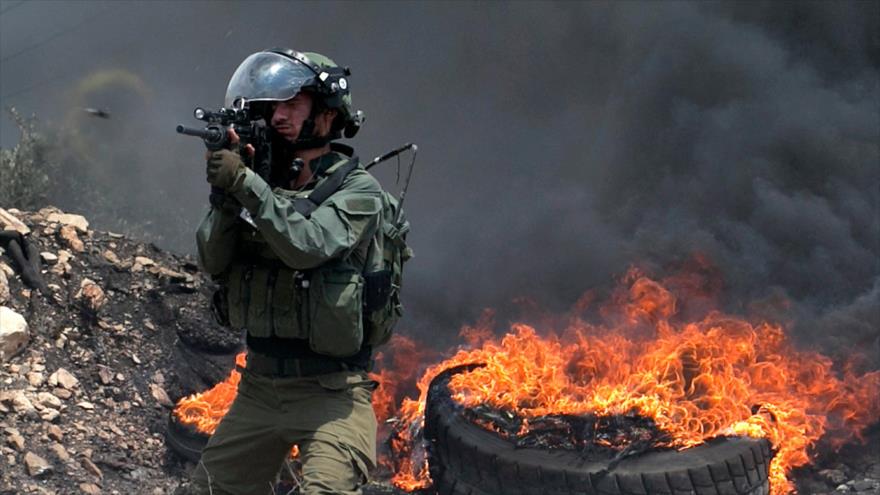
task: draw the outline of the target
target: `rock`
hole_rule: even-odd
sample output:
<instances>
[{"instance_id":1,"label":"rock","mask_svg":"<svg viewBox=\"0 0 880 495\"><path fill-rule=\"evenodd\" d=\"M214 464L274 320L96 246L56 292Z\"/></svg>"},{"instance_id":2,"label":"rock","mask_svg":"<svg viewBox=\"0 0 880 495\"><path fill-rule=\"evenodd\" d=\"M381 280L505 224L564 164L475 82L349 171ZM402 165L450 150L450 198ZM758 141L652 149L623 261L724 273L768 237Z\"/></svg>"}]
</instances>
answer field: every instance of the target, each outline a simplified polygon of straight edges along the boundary
<instances>
[{"instance_id":1,"label":"rock","mask_svg":"<svg viewBox=\"0 0 880 495\"><path fill-rule=\"evenodd\" d=\"M82 401L78 403L77 402L77 406L83 409L88 410L94 410L95 406L90 402L86 401Z\"/></svg>"},{"instance_id":2,"label":"rock","mask_svg":"<svg viewBox=\"0 0 880 495\"><path fill-rule=\"evenodd\" d=\"M115 265L120 265L121 261L116 254L112 251L108 249L104 251L102 255L103 255L104 259L111 263Z\"/></svg>"},{"instance_id":3,"label":"rock","mask_svg":"<svg viewBox=\"0 0 880 495\"><path fill-rule=\"evenodd\" d=\"M69 263L73 256L69 251L63 249L58 251L58 260L56 264L49 270L56 275L66 275L70 273L72 269Z\"/></svg>"},{"instance_id":4,"label":"rock","mask_svg":"<svg viewBox=\"0 0 880 495\"><path fill-rule=\"evenodd\" d=\"M822 477L832 484L837 485L844 483L847 479L845 473L840 470L834 469L826 469L818 471L818 475Z\"/></svg>"},{"instance_id":5,"label":"rock","mask_svg":"<svg viewBox=\"0 0 880 495\"><path fill-rule=\"evenodd\" d=\"M165 390L160 386L156 384L150 384L150 388L151 394L158 403L164 407L173 408L174 404L170 399Z\"/></svg>"},{"instance_id":6,"label":"rock","mask_svg":"<svg viewBox=\"0 0 880 495\"><path fill-rule=\"evenodd\" d=\"M19 451L24 451L25 447L25 440L18 430L14 428L6 428L7 436L7 442L14 448Z\"/></svg>"},{"instance_id":7,"label":"rock","mask_svg":"<svg viewBox=\"0 0 880 495\"><path fill-rule=\"evenodd\" d=\"M134 256L134 262L131 267L131 271L134 273L141 272L143 271L145 267L149 267L155 265L155 262L151 259L146 257L140 256Z\"/></svg>"},{"instance_id":8,"label":"rock","mask_svg":"<svg viewBox=\"0 0 880 495\"><path fill-rule=\"evenodd\" d=\"M2 304L9 300L10 295L10 291L7 276L5 270L0 270L0 304Z\"/></svg>"},{"instance_id":9,"label":"rock","mask_svg":"<svg viewBox=\"0 0 880 495\"><path fill-rule=\"evenodd\" d=\"M49 407L60 408L63 404L60 398L59 398L53 394L46 392L41 392L37 394L37 401L43 405Z\"/></svg>"},{"instance_id":10,"label":"rock","mask_svg":"<svg viewBox=\"0 0 880 495\"><path fill-rule=\"evenodd\" d=\"M155 262L151 259L146 257L140 256L135 256L134 260L136 265L137 263L143 267L145 267L150 266L155 264Z\"/></svg>"},{"instance_id":11,"label":"rock","mask_svg":"<svg viewBox=\"0 0 880 495\"><path fill-rule=\"evenodd\" d=\"M25 225L22 221L10 212L0 207L0 230L14 230L25 236L30 233L31 229Z\"/></svg>"},{"instance_id":12,"label":"rock","mask_svg":"<svg viewBox=\"0 0 880 495\"><path fill-rule=\"evenodd\" d=\"M88 231L89 222L83 216L74 214L56 213L51 213L46 216L46 221L50 223L59 223L65 226L69 226L82 233L87 233Z\"/></svg>"},{"instance_id":13,"label":"rock","mask_svg":"<svg viewBox=\"0 0 880 495\"><path fill-rule=\"evenodd\" d=\"M51 472L52 468L50 464L43 458L31 452L27 452L24 457L24 461L29 475L33 477L39 477Z\"/></svg>"},{"instance_id":14,"label":"rock","mask_svg":"<svg viewBox=\"0 0 880 495\"><path fill-rule=\"evenodd\" d=\"M68 399L72 396L72 392L66 389L62 388L55 388L52 393L57 397L64 400Z\"/></svg>"},{"instance_id":15,"label":"rock","mask_svg":"<svg viewBox=\"0 0 880 495\"><path fill-rule=\"evenodd\" d=\"M46 251L48 252L41 252L40 255L44 262L51 265L57 263L58 259L58 256L53 253Z\"/></svg>"},{"instance_id":16,"label":"rock","mask_svg":"<svg viewBox=\"0 0 880 495\"><path fill-rule=\"evenodd\" d=\"M92 483L80 483L79 488L82 492L88 495L100 495L101 491L100 487Z\"/></svg>"},{"instance_id":17,"label":"rock","mask_svg":"<svg viewBox=\"0 0 880 495\"><path fill-rule=\"evenodd\" d=\"M67 390L71 390L79 384L78 379L64 368L59 368L49 377L49 384L54 386L59 385Z\"/></svg>"},{"instance_id":18,"label":"rock","mask_svg":"<svg viewBox=\"0 0 880 495\"><path fill-rule=\"evenodd\" d=\"M34 387L39 387L45 382L45 378L43 374L39 372L29 372L27 375L27 379L30 385Z\"/></svg>"},{"instance_id":19,"label":"rock","mask_svg":"<svg viewBox=\"0 0 880 495\"><path fill-rule=\"evenodd\" d=\"M111 370L107 366L99 365L98 373L100 381L103 385L107 385L111 383L113 378Z\"/></svg>"},{"instance_id":20,"label":"rock","mask_svg":"<svg viewBox=\"0 0 880 495\"><path fill-rule=\"evenodd\" d=\"M60 413L57 409L51 408L45 408L40 414L40 418L45 422L50 423L56 421L60 417Z\"/></svg>"},{"instance_id":21,"label":"rock","mask_svg":"<svg viewBox=\"0 0 880 495\"><path fill-rule=\"evenodd\" d=\"M50 450L63 462L67 462L70 461L70 457L64 446L59 443L54 443L50 446Z\"/></svg>"},{"instance_id":22,"label":"rock","mask_svg":"<svg viewBox=\"0 0 880 495\"><path fill-rule=\"evenodd\" d=\"M154 270L150 270L155 274L160 276L164 276L174 281L188 281L188 282L193 280L192 276L163 267L159 267Z\"/></svg>"},{"instance_id":23,"label":"rock","mask_svg":"<svg viewBox=\"0 0 880 495\"><path fill-rule=\"evenodd\" d=\"M83 300L87 307L94 312L96 312L103 306L106 301L106 295L102 288L93 281L87 278L84 278L81 283L81 288L75 297Z\"/></svg>"},{"instance_id":24,"label":"rock","mask_svg":"<svg viewBox=\"0 0 880 495\"><path fill-rule=\"evenodd\" d=\"M28 413L36 410L30 399L23 393L25 392L19 390L12 392L12 396L11 403L13 410L20 413Z\"/></svg>"},{"instance_id":25,"label":"rock","mask_svg":"<svg viewBox=\"0 0 880 495\"><path fill-rule=\"evenodd\" d=\"M61 227L58 233L59 238L63 241L66 246L76 252L83 252L85 248L84 243L79 238L74 227L67 225Z\"/></svg>"},{"instance_id":26,"label":"rock","mask_svg":"<svg viewBox=\"0 0 880 495\"><path fill-rule=\"evenodd\" d=\"M87 457L83 457L80 459L80 463L86 471L102 480L103 478L103 474L101 470L96 466L92 460Z\"/></svg>"},{"instance_id":27,"label":"rock","mask_svg":"<svg viewBox=\"0 0 880 495\"><path fill-rule=\"evenodd\" d=\"M0 362L4 362L21 351L29 341L28 326L23 316L7 307L3 306L0 309Z\"/></svg>"},{"instance_id":28,"label":"rock","mask_svg":"<svg viewBox=\"0 0 880 495\"><path fill-rule=\"evenodd\" d=\"M47 434L50 439L60 442L63 438L63 431L57 425L53 425L49 424L47 428Z\"/></svg>"}]
</instances>

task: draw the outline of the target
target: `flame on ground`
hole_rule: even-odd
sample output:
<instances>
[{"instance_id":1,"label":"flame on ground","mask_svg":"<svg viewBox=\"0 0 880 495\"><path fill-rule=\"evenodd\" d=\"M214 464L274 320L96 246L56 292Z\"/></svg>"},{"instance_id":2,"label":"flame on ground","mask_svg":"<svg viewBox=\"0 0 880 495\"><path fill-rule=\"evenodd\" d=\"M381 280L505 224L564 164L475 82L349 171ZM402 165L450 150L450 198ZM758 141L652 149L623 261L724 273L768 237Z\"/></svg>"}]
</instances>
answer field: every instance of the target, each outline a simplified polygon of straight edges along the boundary
<instances>
[{"instance_id":1,"label":"flame on ground","mask_svg":"<svg viewBox=\"0 0 880 495\"><path fill-rule=\"evenodd\" d=\"M857 436L862 429L877 420L880 403L880 371L859 376L847 370L838 376L829 357L795 349L779 325L755 323L714 311L695 321L676 320L679 301L665 286L632 269L613 298L614 303L599 312L614 324L594 324L573 316L558 333L539 332L526 324L513 324L509 333L499 340L492 339L487 329L468 329L468 336L482 336L481 342L428 369L419 382L420 398L404 400L399 413L408 427L400 431L395 458L407 459L415 444L407 435L422 424L428 386L433 378L445 369L465 363L486 363L484 367L453 376L449 385L454 400L466 406L488 404L515 413L526 420L548 414L592 414L609 417L633 412L652 419L660 429L671 434L670 448L686 449L718 436L743 435L768 439L776 452L770 467L772 494L790 493L794 487L786 475L792 468L809 463L811 450L822 437L836 447ZM414 490L430 485L425 462L402 462L392 482L401 489Z\"/></svg>"},{"instance_id":2,"label":"flame on ground","mask_svg":"<svg viewBox=\"0 0 880 495\"><path fill-rule=\"evenodd\" d=\"M428 386L435 375L455 365L480 362L487 366L453 377L450 384L454 400L468 407L486 403L515 413L526 420L548 414L590 414L611 416L634 412L653 419L658 427L671 434L671 447L686 449L718 436L739 435L767 438L777 452L770 467L772 494L780 495L794 490L786 476L792 468L809 463L812 449L820 439L836 447L858 436L863 428L877 420L880 409L880 371L859 375L847 369L837 373L829 357L797 349L789 342L781 326L763 322L756 323L715 311L702 311L700 318L686 318L684 309L712 306L720 286L690 272L656 282L633 268L607 304L597 309L603 323L594 323L573 315L553 332L518 323L501 339L492 338L492 313L487 313L476 325L463 328L460 334L469 347L427 369L418 380L418 398L402 398L415 379L422 363L439 361L438 354L398 334L386 351L376 356L381 370L371 376L381 384L374 394L374 408L380 422L394 422L389 442L392 453L382 462L394 471L392 484L409 492L431 486L421 434ZM228 378L208 391L181 399L174 412L178 420L211 435L233 401L240 375L233 370ZM584 314L596 297L591 291L574 306L578 314ZM235 360L240 367L245 365L244 353Z\"/></svg>"}]
</instances>

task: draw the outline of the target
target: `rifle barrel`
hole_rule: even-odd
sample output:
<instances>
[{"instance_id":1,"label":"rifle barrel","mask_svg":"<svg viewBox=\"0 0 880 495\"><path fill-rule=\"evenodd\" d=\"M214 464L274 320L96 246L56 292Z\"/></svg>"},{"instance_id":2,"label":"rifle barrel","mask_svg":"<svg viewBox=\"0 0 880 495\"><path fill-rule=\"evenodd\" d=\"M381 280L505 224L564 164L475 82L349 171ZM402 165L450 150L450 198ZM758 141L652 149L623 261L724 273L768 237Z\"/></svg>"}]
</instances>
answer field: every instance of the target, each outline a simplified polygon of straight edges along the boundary
<instances>
[{"instance_id":1,"label":"rifle barrel","mask_svg":"<svg viewBox=\"0 0 880 495\"><path fill-rule=\"evenodd\" d=\"M203 139L210 140L216 140L219 136L219 131L212 129L204 129L192 128L186 127L182 125L178 125L176 129L178 133L186 135L199 137Z\"/></svg>"}]
</instances>

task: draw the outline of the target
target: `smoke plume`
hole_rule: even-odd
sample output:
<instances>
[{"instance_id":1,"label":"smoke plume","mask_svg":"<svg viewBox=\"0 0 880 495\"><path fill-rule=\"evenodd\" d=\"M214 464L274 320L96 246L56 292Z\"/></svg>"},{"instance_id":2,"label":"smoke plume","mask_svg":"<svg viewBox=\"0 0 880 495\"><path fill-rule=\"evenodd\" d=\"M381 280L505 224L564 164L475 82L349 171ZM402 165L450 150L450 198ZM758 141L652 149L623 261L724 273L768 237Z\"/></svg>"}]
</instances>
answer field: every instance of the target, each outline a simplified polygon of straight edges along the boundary
<instances>
[{"instance_id":1,"label":"smoke plume","mask_svg":"<svg viewBox=\"0 0 880 495\"><path fill-rule=\"evenodd\" d=\"M219 106L230 74L246 55L266 47L283 46L325 53L353 70L351 81L356 106L366 111L367 123L354 143L361 157L371 157L410 140L421 148L406 206L414 227L410 239L417 256L407 268L405 330L450 342L459 324L474 319L485 306L511 310L522 296L554 310L570 307L587 288L606 285L635 261L666 267L699 252L719 266L729 309L772 308L778 299L791 303L785 313L802 339L833 349L855 344L878 351L880 320L880 4L874 2L760 2L488 3L28 2L22 5L4 1L0 18L3 104L38 116L48 125L69 126L76 104L109 109L113 118L105 122L78 116L74 125L90 153L87 161L101 170L101 187L119 192L126 204L117 207L150 221L147 235L161 235L166 248L193 252L192 232L206 205L202 143L173 134L177 122L190 124L194 105ZM81 83L106 70L124 71L143 81L146 91L120 82L72 94ZM15 126L4 116L0 142L6 148L16 143ZM387 188L395 187L395 163L377 173ZM64 207L88 211L73 198L57 198Z\"/></svg>"}]
</instances>

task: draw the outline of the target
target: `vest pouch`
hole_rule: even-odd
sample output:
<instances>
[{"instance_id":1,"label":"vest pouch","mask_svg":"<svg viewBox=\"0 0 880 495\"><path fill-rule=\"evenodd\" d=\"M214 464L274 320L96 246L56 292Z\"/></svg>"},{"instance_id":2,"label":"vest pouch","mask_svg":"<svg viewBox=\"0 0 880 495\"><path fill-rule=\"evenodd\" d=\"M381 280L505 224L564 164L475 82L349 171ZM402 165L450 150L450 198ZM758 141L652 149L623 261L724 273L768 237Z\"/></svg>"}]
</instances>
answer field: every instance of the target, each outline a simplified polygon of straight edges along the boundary
<instances>
[{"instance_id":1,"label":"vest pouch","mask_svg":"<svg viewBox=\"0 0 880 495\"><path fill-rule=\"evenodd\" d=\"M248 267L238 264L233 264L226 275L226 296L229 324L232 328L239 329L245 328L247 312L243 295L247 287L246 274Z\"/></svg>"},{"instance_id":2,"label":"vest pouch","mask_svg":"<svg viewBox=\"0 0 880 495\"><path fill-rule=\"evenodd\" d=\"M366 339L368 344L374 347L387 343L390 339L395 325L403 314L403 307L401 303L399 292L393 287L388 297L386 304L374 311L367 312L365 315L366 323Z\"/></svg>"},{"instance_id":3,"label":"vest pouch","mask_svg":"<svg viewBox=\"0 0 880 495\"><path fill-rule=\"evenodd\" d=\"M243 294L247 308L246 312L247 318L245 327L250 335L257 337L270 337L272 332L271 321L268 312L272 289L271 273L273 269L261 266L252 266L251 271L251 277L245 276L245 280L249 280Z\"/></svg>"},{"instance_id":4,"label":"vest pouch","mask_svg":"<svg viewBox=\"0 0 880 495\"><path fill-rule=\"evenodd\" d=\"M306 289L301 288L301 281L297 279L297 272L293 270L279 269L272 298L272 308L275 334L280 337L308 340L308 316L305 301Z\"/></svg>"},{"instance_id":5,"label":"vest pouch","mask_svg":"<svg viewBox=\"0 0 880 495\"><path fill-rule=\"evenodd\" d=\"M310 348L317 353L335 357L345 357L353 355L359 351L363 342L362 304L363 298L363 278L359 272L352 270L335 270L325 269L312 272L309 289L309 311L310 315L309 332Z\"/></svg>"}]
</instances>

